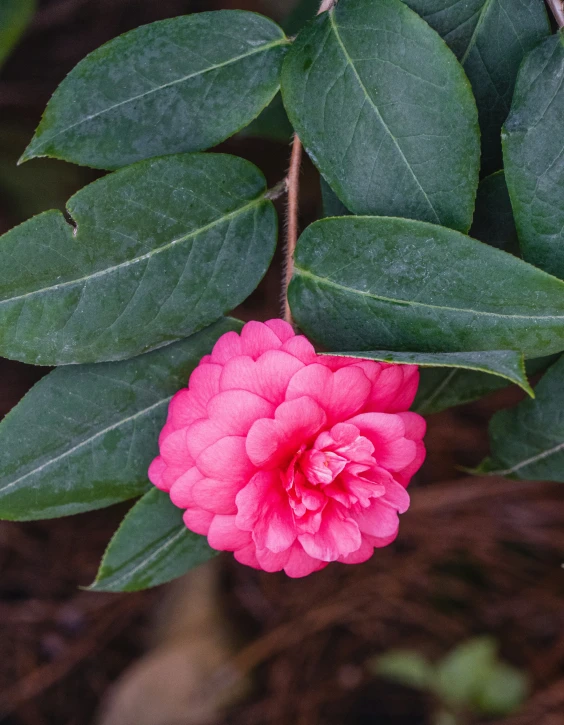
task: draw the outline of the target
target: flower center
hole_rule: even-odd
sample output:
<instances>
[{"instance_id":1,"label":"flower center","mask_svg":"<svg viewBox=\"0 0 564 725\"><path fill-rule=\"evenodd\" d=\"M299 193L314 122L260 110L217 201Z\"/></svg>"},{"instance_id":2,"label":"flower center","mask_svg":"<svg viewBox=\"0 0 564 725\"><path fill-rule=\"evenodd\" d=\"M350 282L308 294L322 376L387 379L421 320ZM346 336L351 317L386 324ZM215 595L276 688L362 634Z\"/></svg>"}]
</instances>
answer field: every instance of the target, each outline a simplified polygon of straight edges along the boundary
<instances>
[{"instance_id":1,"label":"flower center","mask_svg":"<svg viewBox=\"0 0 564 725\"><path fill-rule=\"evenodd\" d=\"M367 508L371 498L383 495L385 489L383 485L371 479L369 471L377 465L373 455L374 446L354 425L342 423L335 426L329 431L321 432L311 447L304 445L296 452L285 473L285 486L294 514L305 524L307 519L313 516L319 516L329 499L334 499L348 508L356 504Z\"/></svg>"}]
</instances>

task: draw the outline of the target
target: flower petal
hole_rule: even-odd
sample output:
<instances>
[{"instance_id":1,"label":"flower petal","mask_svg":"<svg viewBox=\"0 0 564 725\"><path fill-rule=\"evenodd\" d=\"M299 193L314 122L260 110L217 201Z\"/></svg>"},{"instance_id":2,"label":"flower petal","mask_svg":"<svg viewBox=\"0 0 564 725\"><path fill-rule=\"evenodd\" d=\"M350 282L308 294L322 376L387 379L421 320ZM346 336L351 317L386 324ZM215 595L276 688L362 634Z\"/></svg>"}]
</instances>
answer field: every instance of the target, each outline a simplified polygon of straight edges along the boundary
<instances>
[{"instance_id":1,"label":"flower petal","mask_svg":"<svg viewBox=\"0 0 564 725\"><path fill-rule=\"evenodd\" d=\"M378 538L383 538L396 534L399 526L399 521L396 509L382 502L381 499L374 499L371 506L354 514L354 518L361 532Z\"/></svg>"},{"instance_id":2,"label":"flower petal","mask_svg":"<svg viewBox=\"0 0 564 725\"><path fill-rule=\"evenodd\" d=\"M226 436L207 448L198 456L196 464L200 470L206 477L221 480L240 481L248 481L256 472L246 453L245 446L245 438L237 436Z\"/></svg>"},{"instance_id":3,"label":"flower petal","mask_svg":"<svg viewBox=\"0 0 564 725\"><path fill-rule=\"evenodd\" d=\"M207 408L210 418L223 430L225 434L245 436L254 422L259 418L274 417L275 406L262 397L246 390L227 390L216 395L209 402Z\"/></svg>"},{"instance_id":4,"label":"flower petal","mask_svg":"<svg viewBox=\"0 0 564 725\"><path fill-rule=\"evenodd\" d=\"M379 466L386 468L391 471L398 471L403 469L414 460L417 449L414 442L404 437L406 427L400 415L384 413L365 413L351 418L348 422L356 426L360 431L361 435L366 436L373 444L375 449L373 454Z\"/></svg>"},{"instance_id":5,"label":"flower petal","mask_svg":"<svg viewBox=\"0 0 564 725\"><path fill-rule=\"evenodd\" d=\"M194 506L195 502L192 494L192 490L195 483L201 479L203 474L194 466L185 473L174 481L170 489L170 498L173 504L180 508L189 508Z\"/></svg>"},{"instance_id":6,"label":"flower petal","mask_svg":"<svg viewBox=\"0 0 564 725\"><path fill-rule=\"evenodd\" d=\"M316 533L309 533L301 534L298 538L306 553L314 558L324 561L334 561L355 551L361 546L362 539L357 522L348 516L348 511L331 500L324 509L321 525Z\"/></svg>"},{"instance_id":7,"label":"flower petal","mask_svg":"<svg viewBox=\"0 0 564 725\"><path fill-rule=\"evenodd\" d=\"M183 519L186 527L195 533L202 535L207 535L212 521L215 515L199 508L189 508L184 512Z\"/></svg>"},{"instance_id":8,"label":"flower petal","mask_svg":"<svg viewBox=\"0 0 564 725\"><path fill-rule=\"evenodd\" d=\"M232 515L237 513L237 507L235 502L237 494L246 483L240 480L218 480L201 476L201 478L196 482L191 490L192 499L198 506L218 514L230 514Z\"/></svg>"},{"instance_id":9,"label":"flower petal","mask_svg":"<svg viewBox=\"0 0 564 725\"><path fill-rule=\"evenodd\" d=\"M327 563L311 557L304 550L302 546L299 542L295 542L290 551L289 559L284 568L285 573L292 578L301 578L326 567Z\"/></svg>"},{"instance_id":10,"label":"flower petal","mask_svg":"<svg viewBox=\"0 0 564 725\"><path fill-rule=\"evenodd\" d=\"M232 358L243 354L243 349L240 336L235 331L230 331L221 336L215 344L211 356L211 362L220 365L224 365Z\"/></svg>"},{"instance_id":11,"label":"flower petal","mask_svg":"<svg viewBox=\"0 0 564 725\"><path fill-rule=\"evenodd\" d=\"M327 415L329 425L345 421L353 415L362 409L370 392L370 383L363 371L356 367L350 366L333 372L326 366L316 363L307 366L298 371L289 382L286 394L286 400L293 400L302 396L306 395L315 400L322 406Z\"/></svg>"},{"instance_id":12,"label":"flower petal","mask_svg":"<svg viewBox=\"0 0 564 725\"><path fill-rule=\"evenodd\" d=\"M234 551L246 547L251 541L251 536L249 532L240 530L235 523L236 516L232 515L215 515L211 522L207 536L209 545L216 550Z\"/></svg>"},{"instance_id":13,"label":"flower petal","mask_svg":"<svg viewBox=\"0 0 564 725\"><path fill-rule=\"evenodd\" d=\"M250 321L245 324L241 332L241 339L242 355L249 356L255 360L259 358L265 352L271 350L277 350L282 346L282 342L274 330L265 324L257 321Z\"/></svg>"},{"instance_id":14,"label":"flower petal","mask_svg":"<svg viewBox=\"0 0 564 725\"><path fill-rule=\"evenodd\" d=\"M295 373L303 367L303 363L291 354L277 350L266 351L257 361L248 356L240 356L231 360L225 365L220 380L220 387L222 391L235 389L250 391L277 405L284 401L286 389L290 380Z\"/></svg>"},{"instance_id":15,"label":"flower petal","mask_svg":"<svg viewBox=\"0 0 564 725\"><path fill-rule=\"evenodd\" d=\"M290 547L296 538L296 529L293 515L286 492L281 483L278 472L271 472L261 471L255 475L249 483L237 494L236 501L238 511L236 519L238 528L251 532L258 549L268 548L271 552L278 553L284 551Z\"/></svg>"},{"instance_id":16,"label":"flower petal","mask_svg":"<svg viewBox=\"0 0 564 725\"><path fill-rule=\"evenodd\" d=\"M326 416L324 410L311 398L306 396L280 404L276 410L274 419L260 419L255 422L249 431L246 441L246 448L248 456L256 467L273 468L288 462L291 457L299 450L301 446L309 442L320 430L326 423Z\"/></svg>"},{"instance_id":17,"label":"flower petal","mask_svg":"<svg viewBox=\"0 0 564 725\"><path fill-rule=\"evenodd\" d=\"M265 322L264 324L275 333L281 342L284 343L292 338L296 337L295 333L291 325L287 322L279 318L275 318Z\"/></svg>"}]
</instances>

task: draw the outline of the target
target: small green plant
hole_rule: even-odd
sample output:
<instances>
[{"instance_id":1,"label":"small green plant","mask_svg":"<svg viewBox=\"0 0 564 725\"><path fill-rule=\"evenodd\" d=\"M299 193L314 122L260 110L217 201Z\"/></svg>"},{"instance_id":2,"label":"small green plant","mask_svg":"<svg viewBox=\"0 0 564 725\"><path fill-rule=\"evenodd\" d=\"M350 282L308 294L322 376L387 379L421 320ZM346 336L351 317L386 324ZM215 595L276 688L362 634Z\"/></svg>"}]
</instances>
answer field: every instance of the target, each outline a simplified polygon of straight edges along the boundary
<instances>
[{"instance_id":1,"label":"small green plant","mask_svg":"<svg viewBox=\"0 0 564 725\"><path fill-rule=\"evenodd\" d=\"M434 717L434 725L462 725L477 717L499 718L512 713L525 701L529 690L528 676L499 658L497 644L493 638L484 636L470 639L457 646L438 662L433 664L417 651L407 650L392 650L372 660L369 665L372 672L380 676L433 695L437 703L437 710Z\"/></svg>"}]
</instances>

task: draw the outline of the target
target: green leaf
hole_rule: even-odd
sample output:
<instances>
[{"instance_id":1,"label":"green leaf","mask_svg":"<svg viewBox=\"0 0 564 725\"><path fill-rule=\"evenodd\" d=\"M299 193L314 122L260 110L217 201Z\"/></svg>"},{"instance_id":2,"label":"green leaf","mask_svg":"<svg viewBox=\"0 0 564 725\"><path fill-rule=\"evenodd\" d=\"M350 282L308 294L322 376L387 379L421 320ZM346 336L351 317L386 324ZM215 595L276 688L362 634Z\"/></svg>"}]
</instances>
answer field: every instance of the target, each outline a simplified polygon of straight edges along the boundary
<instances>
[{"instance_id":1,"label":"green leaf","mask_svg":"<svg viewBox=\"0 0 564 725\"><path fill-rule=\"evenodd\" d=\"M332 350L354 350L389 349L425 352L457 352L483 350L520 350L527 358L547 355L564 349L564 283L508 254L446 228L406 219L345 217L321 220L308 227L299 240L295 256L295 273L289 289L289 298L294 318L305 333Z\"/></svg>"},{"instance_id":2,"label":"green leaf","mask_svg":"<svg viewBox=\"0 0 564 725\"><path fill-rule=\"evenodd\" d=\"M320 0L298 0L293 9L281 24L286 33L290 36L297 34L302 28L306 22L316 16L320 5Z\"/></svg>"},{"instance_id":3,"label":"green leaf","mask_svg":"<svg viewBox=\"0 0 564 725\"><path fill-rule=\"evenodd\" d=\"M434 669L427 659L416 651L404 650L392 650L374 659L371 669L375 674L415 689L427 690L433 679Z\"/></svg>"},{"instance_id":4,"label":"green leaf","mask_svg":"<svg viewBox=\"0 0 564 725\"><path fill-rule=\"evenodd\" d=\"M475 700L476 708L484 714L498 717L510 714L526 701L529 691L529 683L527 675L509 665L499 662L490 672Z\"/></svg>"},{"instance_id":5,"label":"green leaf","mask_svg":"<svg viewBox=\"0 0 564 725\"><path fill-rule=\"evenodd\" d=\"M50 156L97 168L114 169L145 158L183 151L196 151L212 147L246 126L268 105L278 90L280 68L288 42L282 30L271 20L251 12L227 10L201 13L160 21L137 28L105 44L82 60L59 86L49 103L34 137L22 157L22 161L41 156Z\"/></svg>"},{"instance_id":6,"label":"green leaf","mask_svg":"<svg viewBox=\"0 0 564 725\"><path fill-rule=\"evenodd\" d=\"M32 18L36 9L36 0L2 0L0 3L0 66L2 65L26 29Z\"/></svg>"},{"instance_id":7,"label":"green leaf","mask_svg":"<svg viewBox=\"0 0 564 725\"><path fill-rule=\"evenodd\" d=\"M519 256L520 253L512 207L503 171L499 171L485 178L480 182L476 202L476 208L472 226L469 232L470 236L490 245Z\"/></svg>"},{"instance_id":8,"label":"green leaf","mask_svg":"<svg viewBox=\"0 0 564 725\"><path fill-rule=\"evenodd\" d=\"M339 352L340 356L380 361L389 363L415 365L421 368L453 368L457 370L463 369L491 374L516 384L520 387L530 396L534 398L534 393L527 379L523 357L520 353L513 351L497 351L450 353L422 353L383 351L352 352Z\"/></svg>"},{"instance_id":9,"label":"green leaf","mask_svg":"<svg viewBox=\"0 0 564 725\"><path fill-rule=\"evenodd\" d=\"M262 138L283 143L288 143L291 139L293 130L284 108L281 95L278 93L270 104L263 110L259 116L240 132L240 136L245 137L255 137Z\"/></svg>"},{"instance_id":10,"label":"green leaf","mask_svg":"<svg viewBox=\"0 0 564 725\"><path fill-rule=\"evenodd\" d=\"M111 174L82 189L68 202L68 210L77 225L74 229L57 210L44 213L9 231L0 241L0 355L34 364L53 365L123 359L163 345L196 332L234 308L255 289L268 267L276 244L277 222L273 203L265 198L265 179L256 167L241 158L216 154L183 154L145 161Z\"/></svg>"},{"instance_id":11,"label":"green leaf","mask_svg":"<svg viewBox=\"0 0 564 725\"><path fill-rule=\"evenodd\" d=\"M480 471L526 480L550 480L564 482L564 420L562 413L564 406L564 355L549 369L535 388L536 397L534 401L524 401L510 409L498 411L490 421L489 430L491 457L482 464Z\"/></svg>"},{"instance_id":12,"label":"green leaf","mask_svg":"<svg viewBox=\"0 0 564 725\"><path fill-rule=\"evenodd\" d=\"M320 177L320 181L323 210L323 216L326 217L349 216L351 213L340 200L323 177Z\"/></svg>"},{"instance_id":13,"label":"green leaf","mask_svg":"<svg viewBox=\"0 0 564 725\"><path fill-rule=\"evenodd\" d=\"M205 537L197 535L187 529L183 521L183 511L175 507L166 493L154 488L140 499L127 514L107 548L95 581L88 589L96 591L119 592L137 591L162 584L183 575L189 570L214 556L217 552L210 548Z\"/></svg>"},{"instance_id":14,"label":"green leaf","mask_svg":"<svg viewBox=\"0 0 564 725\"><path fill-rule=\"evenodd\" d=\"M517 72L525 54L550 33L550 26L543 0L427 0L404 0L406 4L421 15L445 40L461 62L472 85L478 109L482 139L482 173L492 173L502 166L500 132L509 111Z\"/></svg>"},{"instance_id":15,"label":"green leaf","mask_svg":"<svg viewBox=\"0 0 564 725\"><path fill-rule=\"evenodd\" d=\"M520 70L510 114L504 126L503 145L506 178L512 203L523 256L526 260L552 274L564 279L564 170L563 147L564 87L562 81L564 73L564 32L562 31L548 39L527 56Z\"/></svg>"},{"instance_id":16,"label":"green leaf","mask_svg":"<svg viewBox=\"0 0 564 725\"><path fill-rule=\"evenodd\" d=\"M437 666L436 690L441 699L445 702L456 707L471 705L495 666L497 654L497 647L495 642L492 638L484 636L471 639L458 646L443 659Z\"/></svg>"},{"instance_id":17,"label":"green leaf","mask_svg":"<svg viewBox=\"0 0 564 725\"><path fill-rule=\"evenodd\" d=\"M488 394L507 387L507 380L499 376L477 371L460 369L430 368L422 368L420 372L420 382L414 403L413 409L423 415L428 415L455 406L471 402ZM546 369L559 356L549 356L525 361L526 376L531 376Z\"/></svg>"},{"instance_id":18,"label":"green leaf","mask_svg":"<svg viewBox=\"0 0 564 725\"><path fill-rule=\"evenodd\" d=\"M354 213L409 217L433 222L466 231L471 223L478 180L479 160L479 134L476 107L467 78L451 52L436 33L416 14L399 0L346 0L308 24L299 35L284 62L282 74L282 94L289 117L310 156L345 206Z\"/></svg>"},{"instance_id":19,"label":"green leaf","mask_svg":"<svg viewBox=\"0 0 564 725\"><path fill-rule=\"evenodd\" d=\"M0 424L0 519L27 520L58 517L100 508L143 494L150 486L147 476L148 465L158 453L158 436L166 418L169 401L180 388L186 386L189 376L203 355L208 354L219 336L230 330L239 330L242 324L233 319L224 319L192 337L148 354L124 362L59 368L42 379Z\"/></svg>"}]
</instances>

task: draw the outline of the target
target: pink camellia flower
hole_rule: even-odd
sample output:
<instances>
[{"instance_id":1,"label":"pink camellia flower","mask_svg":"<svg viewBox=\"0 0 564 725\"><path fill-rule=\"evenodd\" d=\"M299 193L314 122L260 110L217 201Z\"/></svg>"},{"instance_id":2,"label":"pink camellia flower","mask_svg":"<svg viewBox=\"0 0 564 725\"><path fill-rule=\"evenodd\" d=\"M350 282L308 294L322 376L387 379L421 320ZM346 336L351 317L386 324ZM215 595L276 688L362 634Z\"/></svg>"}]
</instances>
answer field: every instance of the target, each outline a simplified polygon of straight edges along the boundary
<instances>
[{"instance_id":1,"label":"pink camellia flower","mask_svg":"<svg viewBox=\"0 0 564 725\"><path fill-rule=\"evenodd\" d=\"M416 366L395 365L343 357L318 355L306 337L296 335L289 324L277 319L265 323L248 322L240 333L226 332L193 372L187 387L176 394L170 404L168 418L160 436L160 454L150 466L149 478L160 489L169 492L172 503L185 510L184 521L190 530L207 536L211 548L232 551L239 562L270 572L284 570L290 577L302 577L325 567L328 562L359 563L368 559L376 548L392 543L398 533L398 515L410 506L406 486L424 460L425 420L408 410L416 393L419 375Z\"/></svg>"}]
</instances>

